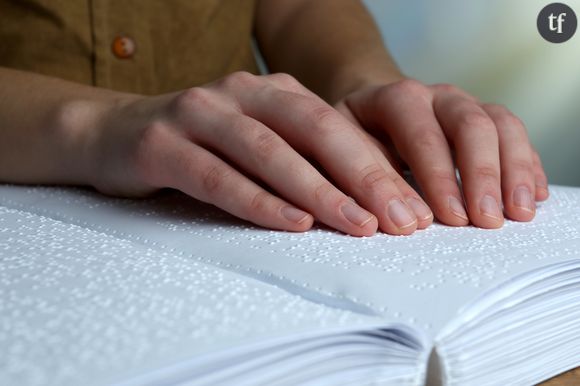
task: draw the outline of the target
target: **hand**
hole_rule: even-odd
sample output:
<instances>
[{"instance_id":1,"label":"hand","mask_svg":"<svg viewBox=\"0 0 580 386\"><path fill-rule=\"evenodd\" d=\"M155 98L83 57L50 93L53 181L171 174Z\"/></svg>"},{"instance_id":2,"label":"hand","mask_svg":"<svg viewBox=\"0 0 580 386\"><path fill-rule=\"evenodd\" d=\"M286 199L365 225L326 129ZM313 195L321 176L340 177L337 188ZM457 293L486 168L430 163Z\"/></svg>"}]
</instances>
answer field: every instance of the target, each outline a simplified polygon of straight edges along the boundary
<instances>
[{"instance_id":1,"label":"hand","mask_svg":"<svg viewBox=\"0 0 580 386\"><path fill-rule=\"evenodd\" d=\"M87 153L92 166L90 183L102 192L119 195L143 195L164 187L178 189L195 198L215 205L239 217L265 227L294 231L304 231L311 227L314 218L331 227L352 235L372 235L379 227L390 234L410 234L418 227L426 227L432 220L432 214L421 198L395 171L384 156L360 135L361 131L325 102L286 74L256 76L246 73L236 73L210 84L177 93L155 97L137 97L117 103L117 107L103 114L87 143ZM321 165L321 174L309 160Z\"/></svg>"},{"instance_id":2,"label":"hand","mask_svg":"<svg viewBox=\"0 0 580 386\"><path fill-rule=\"evenodd\" d=\"M480 103L476 98L453 86L444 84L428 86L414 80L407 79L387 85L365 87L351 93L334 106L362 131L363 127L375 135L363 134L369 143L374 143L399 170L398 159L408 166L424 194L426 200L438 220L446 224L458 226L470 223L483 228L499 228L504 220L503 212L511 219L519 221L530 221L535 216L536 202L548 198L547 180L538 155L530 143L523 123L503 106ZM455 170L457 166L461 177L461 187L457 182Z\"/></svg>"}]
</instances>

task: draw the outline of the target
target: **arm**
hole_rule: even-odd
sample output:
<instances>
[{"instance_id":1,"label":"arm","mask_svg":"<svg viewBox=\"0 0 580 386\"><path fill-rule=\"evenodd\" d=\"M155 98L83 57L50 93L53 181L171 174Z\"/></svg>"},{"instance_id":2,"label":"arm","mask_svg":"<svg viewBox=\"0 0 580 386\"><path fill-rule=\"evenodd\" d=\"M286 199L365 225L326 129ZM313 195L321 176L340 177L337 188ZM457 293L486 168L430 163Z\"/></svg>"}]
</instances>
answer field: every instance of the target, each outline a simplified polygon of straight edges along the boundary
<instances>
[{"instance_id":1,"label":"arm","mask_svg":"<svg viewBox=\"0 0 580 386\"><path fill-rule=\"evenodd\" d=\"M0 154L0 182L35 183L90 184L86 177L90 174L90 139L86 134L95 132L95 123L100 120L102 114L124 100L129 100L134 96L86 86L44 76L4 68L0 68Z\"/></svg>"},{"instance_id":2,"label":"arm","mask_svg":"<svg viewBox=\"0 0 580 386\"><path fill-rule=\"evenodd\" d=\"M404 78L393 63L381 40L378 28L359 0L328 0L308 1L286 0L263 0L258 4L256 35L267 62L272 71L288 71L324 98L361 130L367 141L379 149L396 169L408 165L436 217L443 223L458 226L470 223L485 228L497 228L503 224L504 214L517 221L530 221L535 215L535 201L548 198L547 180L538 155L530 143L523 123L503 106L483 103L467 93L451 85L425 85L415 80ZM455 167L460 171L462 186L456 180Z\"/></svg>"},{"instance_id":3,"label":"arm","mask_svg":"<svg viewBox=\"0 0 580 386\"><path fill-rule=\"evenodd\" d=\"M284 74L257 76L247 73L234 73L211 83L173 93L150 97L120 93L72 83L31 73L0 68L0 182L90 185L104 193L125 196L143 196L165 187L177 189L199 200L213 204L236 216L266 227L303 232L311 227L315 218L333 228L352 235L372 235L379 227L390 234L411 234L419 222L402 197L394 197L387 210L383 192L393 190L394 185L385 178L386 171L380 168L354 126L339 113L291 77ZM310 163L314 159L324 170L328 178ZM408 196L422 203L415 191L409 190ZM360 177L372 169L372 180ZM327 147L316 146L321 142L329 143Z\"/></svg>"},{"instance_id":4,"label":"arm","mask_svg":"<svg viewBox=\"0 0 580 386\"><path fill-rule=\"evenodd\" d=\"M381 35L368 11L359 1L347 0L261 0L258 4L256 15L256 37L269 67L272 72L286 72L295 76L306 86L331 103L335 103L344 96L365 84L379 84L390 83L404 78L384 46Z\"/></svg>"}]
</instances>

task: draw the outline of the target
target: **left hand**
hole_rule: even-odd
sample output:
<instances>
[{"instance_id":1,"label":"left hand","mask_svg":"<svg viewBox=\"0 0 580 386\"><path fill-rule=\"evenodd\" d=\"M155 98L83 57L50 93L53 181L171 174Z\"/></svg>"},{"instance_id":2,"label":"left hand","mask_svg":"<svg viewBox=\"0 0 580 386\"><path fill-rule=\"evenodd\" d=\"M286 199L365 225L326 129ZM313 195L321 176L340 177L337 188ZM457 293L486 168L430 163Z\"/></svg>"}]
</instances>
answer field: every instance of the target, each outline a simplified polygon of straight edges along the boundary
<instances>
[{"instance_id":1,"label":"left hand","mask_svg":"<svg viewBox=\"0 0 580 386\"><path fill-rule=\"evenodd\" d=\"M394 167L398 163L400 172L401 161L407 164L423 193L426 201L439 221L445 224L459 226L470 223L483 228L497 228L502 226L505 214L508 218L519 221L531 221L535 215L535 202L548 199L547 179L538 155L530 143L523 122L502 105L482 103L472 96L454 86L443 84L428 86L409 78L387 85L361 87L337 102L334 107L358 127L361 135L374 145L374 151L380 151ZM456 166L461 177L461 187L456 178Z\"/></svg>"}]
</instances>

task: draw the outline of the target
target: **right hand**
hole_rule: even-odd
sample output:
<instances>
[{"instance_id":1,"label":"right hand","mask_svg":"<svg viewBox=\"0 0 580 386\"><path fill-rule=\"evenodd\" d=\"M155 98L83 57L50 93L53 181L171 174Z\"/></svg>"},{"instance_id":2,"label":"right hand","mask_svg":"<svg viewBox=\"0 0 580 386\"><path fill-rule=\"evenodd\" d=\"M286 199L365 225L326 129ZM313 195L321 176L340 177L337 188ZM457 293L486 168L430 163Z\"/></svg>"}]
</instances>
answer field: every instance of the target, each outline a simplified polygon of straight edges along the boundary
<instances>
[{"instance_id":1,"label":"right hand","mask_svg":"<svg viewBox=\"0 0 580 386\"><path fill-rule=\"evenodd\" d=\"M324 101L286 74L256 76L246 73L235 73L215 82L177 93L153 97L135 97L104 114L92 136L88 152L92 168L89 183L104 193L129 196L141 196L165 187L175 188L199 200L213 204L236 216L268 228L304 232L311 227L315 218L326 225L351 235L368 236L376 233L377 227L390 234L409 234L430 224L434 216L422 199L396 172L382 153L362 132ZM311 163L310 159L319 164L327 178Z\"/></svg>"}]
</instances>

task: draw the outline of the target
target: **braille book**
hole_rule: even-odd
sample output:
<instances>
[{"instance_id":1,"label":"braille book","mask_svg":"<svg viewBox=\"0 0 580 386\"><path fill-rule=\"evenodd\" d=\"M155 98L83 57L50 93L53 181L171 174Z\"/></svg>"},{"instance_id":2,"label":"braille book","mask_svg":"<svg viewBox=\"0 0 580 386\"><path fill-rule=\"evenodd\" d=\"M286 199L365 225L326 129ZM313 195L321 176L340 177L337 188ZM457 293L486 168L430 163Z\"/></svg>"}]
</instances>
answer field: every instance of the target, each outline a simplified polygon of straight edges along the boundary
<instances>
[{"instance_id":1,"label":"braille book","mask_svg":"<svg viewBox=\"0 0 580 386\"><path fill-rule=\"evenodd\" d=\"M322 227L303 233L272 231L255 227L177 192L165 191L152 199L132 200L105 197L93 191L73 188L11 186L0 186L0 385L423 385L531 385L580 365L580 188L551 186L551 198L538 206L536 220L526 223L507 221L500 231L435 224L406 238L380 234L365 238L350 237Z\"/></svg>"}]
</instances>

